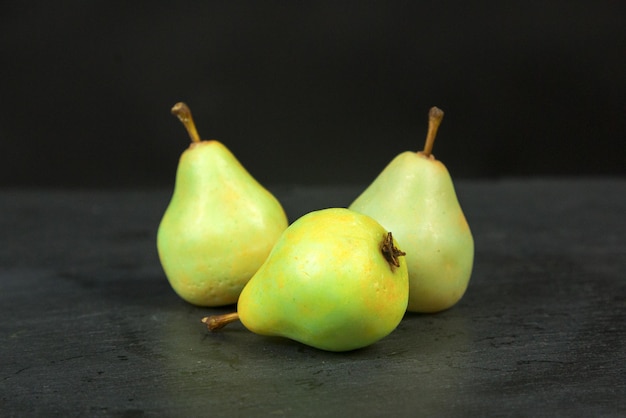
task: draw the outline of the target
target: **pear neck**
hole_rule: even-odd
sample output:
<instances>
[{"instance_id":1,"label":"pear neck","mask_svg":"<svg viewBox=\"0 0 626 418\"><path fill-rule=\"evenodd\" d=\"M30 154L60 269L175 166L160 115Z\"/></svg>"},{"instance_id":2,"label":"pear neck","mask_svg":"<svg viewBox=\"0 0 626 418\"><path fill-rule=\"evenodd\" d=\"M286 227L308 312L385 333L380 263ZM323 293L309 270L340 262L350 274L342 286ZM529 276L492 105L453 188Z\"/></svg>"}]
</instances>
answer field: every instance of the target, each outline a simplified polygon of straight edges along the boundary
<instances>
[{"instance_id":1,"label":"pear neck","mask_svg":"<svg viewBox=\"0 0 626 418\"><path fill-rule=\"evenodd\" d=\"M418 151L416 154L421 157L432 161L436 161L434 154L430 153L426 153L423 151Z\"/></svg>"},{"instance_id":2,"label":"pear neck","mask_svg":"<svg viewBox=\"0 0 626 418\"><path fill-rule=\"evenodd\" d=\"M201 140L197 142L193 141L190 143L189 148L190 149L197 148L195 147L209 145L212 143L216 143L219 142L213 139L212 139L210 140Z\"/></svg>"}]
</instances>

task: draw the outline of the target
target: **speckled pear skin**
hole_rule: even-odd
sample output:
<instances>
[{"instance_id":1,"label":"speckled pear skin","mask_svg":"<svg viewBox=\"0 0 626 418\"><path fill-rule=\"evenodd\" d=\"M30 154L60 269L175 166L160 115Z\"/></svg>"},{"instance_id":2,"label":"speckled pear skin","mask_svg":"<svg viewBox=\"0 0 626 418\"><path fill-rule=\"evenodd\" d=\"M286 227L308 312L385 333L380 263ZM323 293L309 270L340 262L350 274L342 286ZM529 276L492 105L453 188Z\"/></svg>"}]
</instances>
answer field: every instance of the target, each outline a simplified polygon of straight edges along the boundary
<instances>
[{"instance_id":1,"label":"speckled pear skin","mask_svg":"<svg viewBox=\"0 0 626 418\"><path fill-rule=\"evenodd\" d=\"M474 254L474 240L469 226L458 200L451 177L445 165L430 155L412 152L404 152L394 158L372 183L348 208L371 216L388 229L392 231L400 246L407 254L405 258L408 265L410 290L408 308L411 312L433 313L448 309L457 303L464 295L468 286L473 266Z\"/></svg>"},{"instance_id":2,"label":"speckled pear skin","mask_svg":"<svg viewBox=\"0 0 626 418\"><path fill-rule=\"evenodd\" d=\"M343 208L331 208L312 212L298 219L284 232L264 264L245 287L238 302L239 318L246 328L258 334L285 337L319 349L330 351L349 351L370 345L386 336L396 328L405 313L408 300L408 273L404 257L398 257L398 267L390 265L380 248L388 232L372 218Z\"/></svg>"},{"instance_id":3,"label":"speckled pear skin","mask_svg":"<svg viewBox=\"0 0 626 418\"><path fill-rule=\"evenodd\" d=\"M210 307L235 304L244 286L264 262L278 238L287 227L288 221L282 206L274 196L254 179L229 150L220 142L212 140L193 143L181 156L177 171L174 192L158 228L157 245L160 261L171 286L181 298L194 305Z\"/></svg>"}]
</instances>

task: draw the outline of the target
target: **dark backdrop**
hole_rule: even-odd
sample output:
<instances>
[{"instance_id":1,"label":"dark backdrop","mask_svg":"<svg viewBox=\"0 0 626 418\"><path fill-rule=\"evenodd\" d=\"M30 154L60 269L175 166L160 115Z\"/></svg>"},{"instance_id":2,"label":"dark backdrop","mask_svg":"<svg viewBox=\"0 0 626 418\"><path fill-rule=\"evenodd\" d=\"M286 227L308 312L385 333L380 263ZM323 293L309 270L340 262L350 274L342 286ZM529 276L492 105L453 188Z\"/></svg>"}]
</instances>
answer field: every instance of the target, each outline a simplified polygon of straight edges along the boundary
<instances>
[{"instance_id":1,"label":"dark backdrop","mask_svg":"<svg viewBox=\"0 0 626 418\"><path fill-rule=\"evenodd\" d=\"M192 107L201 136L222 140L262 183L368 183L393 156L404 150L418 150L423 144L428 107L437 105L447 112L434 151L456 178L518 176L625 175L626 103L626 14L623 2L558 0L529 2L481 2L479 7L464 1L404 1L355 2L337 1L122 1L4 2L0 16L0 186L111 187L171 186L178 158L189 142L185 131L168 109L182 99Z\"/></svg>"}]
</instances>

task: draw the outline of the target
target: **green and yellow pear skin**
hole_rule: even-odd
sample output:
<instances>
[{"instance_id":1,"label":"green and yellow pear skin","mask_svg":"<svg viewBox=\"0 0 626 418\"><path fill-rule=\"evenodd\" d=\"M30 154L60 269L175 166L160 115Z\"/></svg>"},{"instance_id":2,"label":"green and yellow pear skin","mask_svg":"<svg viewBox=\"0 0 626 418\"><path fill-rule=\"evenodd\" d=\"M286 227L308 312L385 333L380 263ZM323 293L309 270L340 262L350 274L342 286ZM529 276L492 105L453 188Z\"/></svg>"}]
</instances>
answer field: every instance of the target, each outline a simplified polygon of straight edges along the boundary
<instances>
[{"instance_id":1,"label":"green and yellow pear skin","mask_svg":"<svg viewBox=\"0 0 626 418\"><path fill-rule=\"evenodd\" d=\"M319 349L330 351L348 351L371 345L389 334L397 327L406 311L408 299L408 274L405 261L391 234L372 218L344 208L331 208L312 212L298 219L285 231L262 266L244 288L239 299L236 314L225 315L227 323L238 318L248 330L261 335L285 337ZM215 316L202 319L212 330L224 325L211 326Z\"/></svg>"},{"instance_id":2,"label":"green and yellow pear skin","mask_svg":"<svg viewBox=\"0 0 626 418\"><path fill-rule=\"evenodd\" d=\"M348 208L371 216L392 232L406 254L409 276L409 295L408 310L413 312L432 313L448 309L457 303L464 295L468 286L473 266L474 254L474 242L470 228L458 200L452 180L447 168L430 153L436 132L443 115L440 109L432 108L430 115L429 131L426 148L421 152L404 152L395 157L378 176Z\"/></svg>"},{"instance_id":3,"label":"green and yellow pear skin","mask_svg":"<svg viewBox=\"0 0 626 418\"><path fill-rule=\"evenodd\" d=\"M157 237L158 254L165 273L173 289L182 299L194 305L210 307L235 304L244 286L264 262L278 238L287 227L288 221L282 206L274 196L254 179L229 150L219 140L194 140L180 157L173 194L158 228ZM183 103L173 109L186 114L179 117L188 129L192 138L197 138L189 111Z\"/></svg>"}]
</instances>

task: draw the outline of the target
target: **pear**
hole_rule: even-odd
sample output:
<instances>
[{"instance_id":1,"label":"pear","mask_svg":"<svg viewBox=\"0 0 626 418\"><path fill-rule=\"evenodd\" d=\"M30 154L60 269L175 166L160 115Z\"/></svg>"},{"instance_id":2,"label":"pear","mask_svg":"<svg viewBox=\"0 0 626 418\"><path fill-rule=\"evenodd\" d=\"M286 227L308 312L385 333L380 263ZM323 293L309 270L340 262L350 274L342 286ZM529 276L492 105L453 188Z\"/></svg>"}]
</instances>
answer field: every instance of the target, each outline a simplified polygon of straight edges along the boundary
<instances>
[{"instance_id":1,"label":"pear","mask_svg":"<svg viewBox=\"0 0 626 418\"><path fill-rule=\"evenodd\" d=\"M224 145L216 140L200 140L189 109L184 103L178 103L172 109L172 113L178 117L186 128L192 140L190 146L181 155L176 174L175 186L171 199L158 228L157 239L158 254L164 271L174 291L184 300L194 305L210 307L235 304L243 287L263 263L277 240L288 225L287 217L280 203L270 192L257 182Z\"/></svg>"},{"instance_id":2,"label":"pear","mask_svg":"<svg viewBox=\"0 0 626 418\"><path fill-rule=\"evenodd\" d=\"M474 243L471 231L458 200L451 177L445 165L434 157L432 149L436 134L443 117L443 111L434 106L429 113L429 126L424 150L420 152L407 151L396 156L348 208L369 215L393 232L396 239L407 253L406 260L408 266L410 291L408 309L413 312L432 313L448 309L457 303L466 292L473 267Z\"/></svg>"},{"instance_id":3,"label":"pear","mask_svg":"<svg viewBox=\"0 0 626 418\"><path fill-rule=\"evenodd\" d=\"M392 235L371 217L343 208L328 208L308 213L297 220L284 232L265 262L243 289L235 313L206 317L202 320L212 331L238 319L249 330L260 335L285 337L322 350L333 351L349 351L370 345L391 333L403 318L408 302L408 273L402 250L398 249Z\"/></svg>"}]
</instances>

